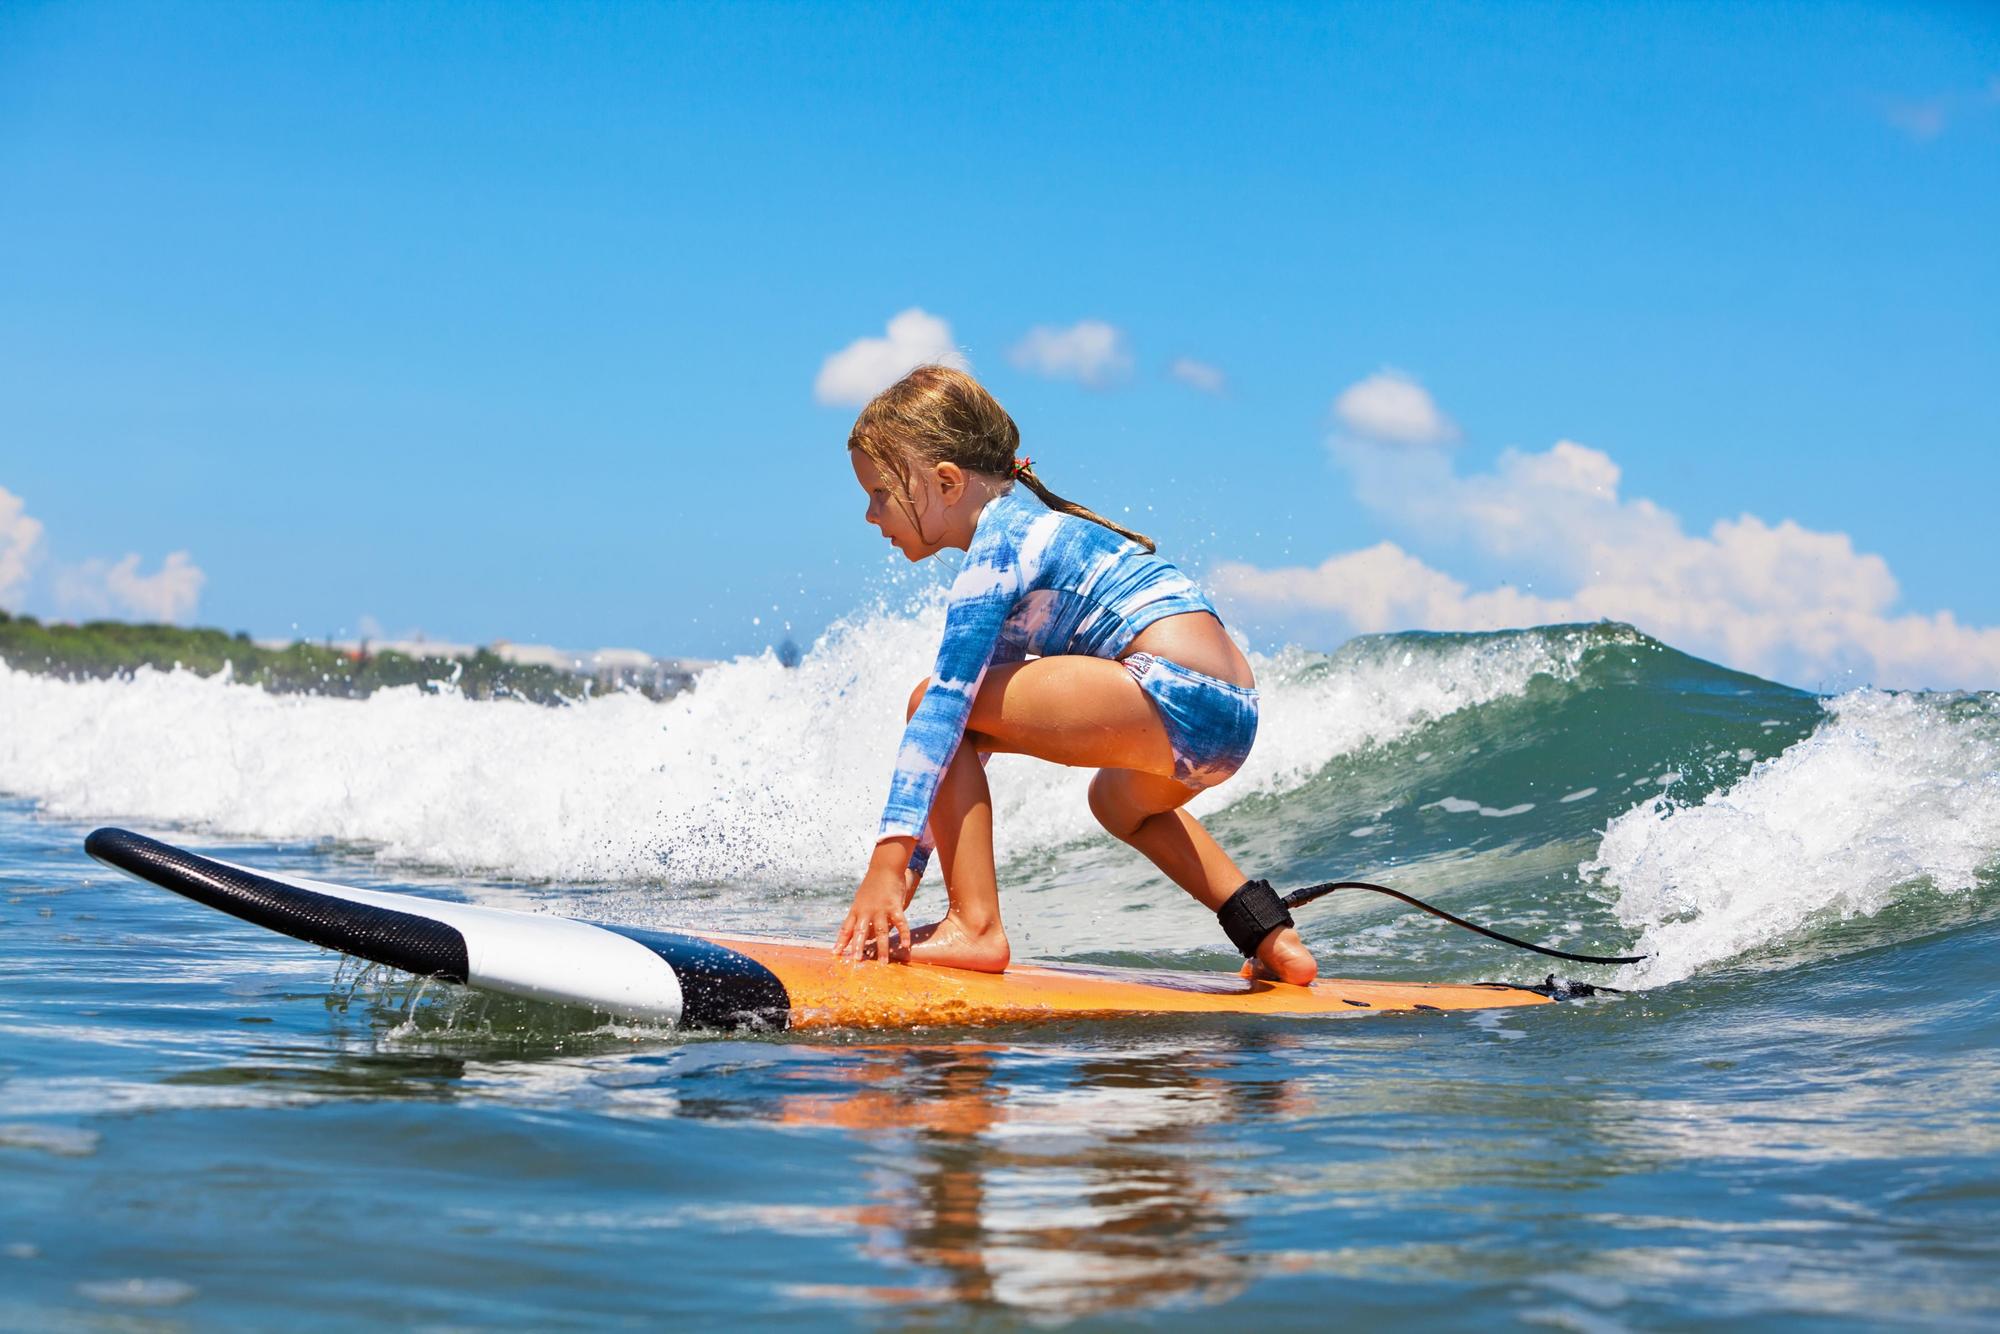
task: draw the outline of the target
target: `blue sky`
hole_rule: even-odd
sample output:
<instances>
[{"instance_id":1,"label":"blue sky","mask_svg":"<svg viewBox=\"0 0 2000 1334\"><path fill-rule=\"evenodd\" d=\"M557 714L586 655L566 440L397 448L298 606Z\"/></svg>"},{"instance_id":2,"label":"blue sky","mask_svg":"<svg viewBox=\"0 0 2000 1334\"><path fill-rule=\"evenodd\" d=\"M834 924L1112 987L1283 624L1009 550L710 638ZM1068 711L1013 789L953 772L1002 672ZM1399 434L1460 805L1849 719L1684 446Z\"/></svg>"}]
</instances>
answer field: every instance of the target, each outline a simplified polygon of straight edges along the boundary
<instances>
[{"instance_id":1,"label":"blue sky","mask_svg":"<svg viewBox=\"0 0 2000 1334\"><path fill-rule=\"evenodd\" d=\"M1263 641L1506 614L1484 592L1530 587L1543 610L1652 616L1696 592L1651 572L1592 591L1596 567L1684 537L1710 612L1661 625L1682 646L1804 680L1852 670L1898 683L2000 685L2000 597L1990 573L2000 415L2000 17L1987 5L1050 6L26 5L0 12L0 480L19 558L10 584L0 537L0 604L56 616L167 606L185 619L266 634L402 630L711 656L761 648L787 620L802 639L873 595L887 567L840 448L853 407L814 394L826 361L913 308L930 315L1020 420L1040 472L1061 492L1133 516L1194 570L1236 569L1237 620ZM1821 594L1713 589L1740 549L1704 536L1746 514L1776 533L1768 576ZM1404 385L1446 425L1401 433L1334 407L1345 391ZM1478 518L1496 493L1561 551L1531 550ZM1380 557L1335 568L1342 590L1263 576L1374 549ZM197 603L148 583L174 551L201 574ZM1535 459L1564 461L1601 490L1586 514ZM1891 581L1850 607L1824 589L1873 581L1872 555ZM1174 378L1181 357L1221 374L1221 393ZM1772 616L1791 628L1762 648L1736 632ZM1372 619L1348 589L1389 579ZM1459 601L1418 598L1441 577L1464 586ZM1022 346L1037 327L1055 353L1037 363ZM1113 340L1094 361L1078 323Z\"/></svg>"}]
</instances>

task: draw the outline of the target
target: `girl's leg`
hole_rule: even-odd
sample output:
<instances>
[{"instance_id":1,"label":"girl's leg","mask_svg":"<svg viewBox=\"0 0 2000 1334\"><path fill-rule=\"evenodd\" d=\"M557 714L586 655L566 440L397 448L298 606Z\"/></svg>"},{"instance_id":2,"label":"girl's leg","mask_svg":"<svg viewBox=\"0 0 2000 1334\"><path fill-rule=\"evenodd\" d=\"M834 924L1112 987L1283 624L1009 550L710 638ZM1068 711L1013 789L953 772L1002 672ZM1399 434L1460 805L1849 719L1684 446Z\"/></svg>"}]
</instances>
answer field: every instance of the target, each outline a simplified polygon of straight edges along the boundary
<instances>
[{"instance_id":1,"label":"girl's leg","mask_svg":"<svg viewBox=\"0 0 2000 1334\"><path fill-rule=\"evenodd\" d=\"M992 839L991 793L972 735L965 737L941 779L929 819L936 846L936 858L948 893L948 911L940 922L914 929L909 953L912 960L992 972L1005 970L1011 951L1001 923Z\"/></svg>"},{"instance_id":2,"label":"girl's leg","mask_svg":"<svg viewBox=\"0 0 2000 1334\"><path fill-rule=\"evenodd\" d=\"M1105 768L1093 780L1089 794L1093 813L1109 832L1136 848L1206 908L1216 912L1248 878L1194 817L1181 808L1195 793L1175 780L1131 770ZM1256 975L1259 963L1265 976L1304 986L1316 977L1317 963L1292 927L1271 932L1260 945L1255 963L1245 966L1245 975Z\"/></svg>"},{"instance_id":3,"label":"girl's leg","mask_svg":"<svg viewBox=\"0 0 2000 1334\"><path fill-rule=\"evenodd\" d=\"M1092 808L1106 828L1135 847L1210 910L1219 908L1246 878L1197 821L1178 809L1194 792L1173 779L1173 750L1157 708L1119 662L1079 656L1058 656L996 667L988 672L973 703L966 736L940 784L930 817L952 909L928 936L920 928L913 957L953 964L969 929L973 944L959 966L978 967L981 951L990 959L997 938L1004 968L1004 933L1000 929L991 837L991 800L976 750L1028 754L1060 764L1105 769L1091 785ZM1258 956L1279 980L1310 982L1317 968L1294 930L1286 929L1268 937ZM931 938L938 940L936 953L924 952ZM911 709L922 694L922 683L912 695Z\"/></svg>"},{"instance_id":4,"label":"girl's leg","mask_svg":"<svg viewBox=\"0 0 2000 1334\"><path fill-rule=\"evenodd\" d=\"M1216 911L1247 878L1196 819L1180 809L1195 793L1173 779L1122 769L1103 769L1094 778L1089 792L1092 812L1107 831L1143 852L1161 871L1211 911Z\"/></svg>"}]
</instances>

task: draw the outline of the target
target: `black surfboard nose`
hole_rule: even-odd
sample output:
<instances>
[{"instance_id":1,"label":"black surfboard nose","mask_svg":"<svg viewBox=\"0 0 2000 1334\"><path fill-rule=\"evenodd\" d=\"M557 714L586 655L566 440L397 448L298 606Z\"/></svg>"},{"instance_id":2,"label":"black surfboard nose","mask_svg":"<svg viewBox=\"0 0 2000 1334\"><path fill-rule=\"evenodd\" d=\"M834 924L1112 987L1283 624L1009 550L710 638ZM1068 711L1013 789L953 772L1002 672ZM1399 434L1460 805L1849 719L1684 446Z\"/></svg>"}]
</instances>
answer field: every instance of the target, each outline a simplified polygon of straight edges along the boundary
<instances>
[{"instance_id":1,"label":"black surfboard nose","mask_svg":"<svg viewBox=\"0 0 2000 1334\"><path fill-rule=\"evenodd\" d=\"M93 831L85 840L85 852L100 862L252 923L314 944L413 973L461 983L468 981L469 954L465 938L456 928L427 917L323 894L243 870L123 829L108 827Z\"/></svg>"},{"instance_id":2,"label":"black surfboard nose","mask_svg":"<svg viewBox=\"0 0 2000 1334\"><path fill-rule=\"evenodd\" d=\"M84 843L86 853L96 860L123 869L129 869L122 865L119 859L120 853L132 841L144 842L141 836L122 829L111 827L102 827L89 834Z\"/></svg>"}]
</instances>

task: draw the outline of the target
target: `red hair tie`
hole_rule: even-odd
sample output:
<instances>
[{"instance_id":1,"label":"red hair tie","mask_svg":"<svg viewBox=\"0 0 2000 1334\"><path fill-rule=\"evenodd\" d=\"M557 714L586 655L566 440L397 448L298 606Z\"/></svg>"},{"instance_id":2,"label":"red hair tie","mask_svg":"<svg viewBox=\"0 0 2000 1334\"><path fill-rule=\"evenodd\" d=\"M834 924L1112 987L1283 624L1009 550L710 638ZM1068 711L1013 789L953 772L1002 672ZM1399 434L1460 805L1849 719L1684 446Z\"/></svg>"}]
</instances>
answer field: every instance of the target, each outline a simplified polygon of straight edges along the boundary
<instances>
[{"instance_id":1,"label":"red hair tie","mask_svg":"<svg viewBox=\"0 0 2000 1334\"><path fill-rule=\"evenodd\" d=\"M1032 467L1032 459L1027 456L1021 456L1014 461L1012 472L1013 478L1019 478L1026 474Z\"/></svg>"}]
</instances>

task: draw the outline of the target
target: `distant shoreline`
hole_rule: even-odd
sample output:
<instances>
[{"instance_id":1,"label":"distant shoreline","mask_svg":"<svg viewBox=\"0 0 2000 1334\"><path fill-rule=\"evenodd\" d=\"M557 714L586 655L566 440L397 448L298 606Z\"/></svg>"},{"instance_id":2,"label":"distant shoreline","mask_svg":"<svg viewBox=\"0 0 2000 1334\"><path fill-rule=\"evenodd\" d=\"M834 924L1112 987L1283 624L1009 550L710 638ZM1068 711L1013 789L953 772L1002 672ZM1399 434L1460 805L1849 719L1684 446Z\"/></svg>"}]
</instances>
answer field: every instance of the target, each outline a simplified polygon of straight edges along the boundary
<instances>
[{"instance_id":1,"label":"distant shoreline","mask_svg":"<svg viewBox=\"0 0 2000 1334\"><path fill-rule=\"evenodd\" d=\"M362 699L385 687L449 683L461 695L477 699L513 698L544 705L573 704L600 692L633 690L657 701L682 692L707 662L656 658L630 649L572 653L548 647L500 642L490 646L355 642L261 641L216 629L106 621L49 623L0 611L0 659L13 669L69 679L107 679L148 667L164 671L180 668L208 677L228 671L231 680L271 691Z\"/></svg>"}]
</instances>

